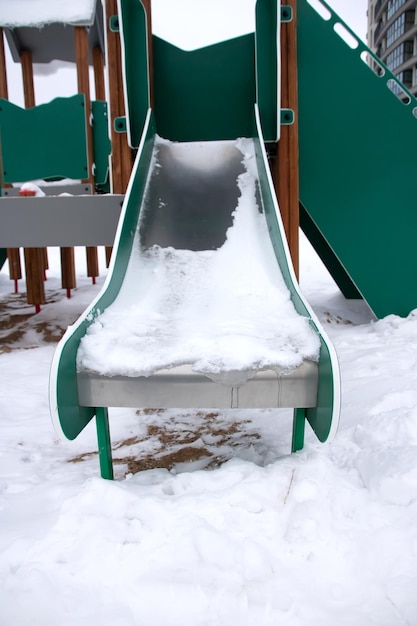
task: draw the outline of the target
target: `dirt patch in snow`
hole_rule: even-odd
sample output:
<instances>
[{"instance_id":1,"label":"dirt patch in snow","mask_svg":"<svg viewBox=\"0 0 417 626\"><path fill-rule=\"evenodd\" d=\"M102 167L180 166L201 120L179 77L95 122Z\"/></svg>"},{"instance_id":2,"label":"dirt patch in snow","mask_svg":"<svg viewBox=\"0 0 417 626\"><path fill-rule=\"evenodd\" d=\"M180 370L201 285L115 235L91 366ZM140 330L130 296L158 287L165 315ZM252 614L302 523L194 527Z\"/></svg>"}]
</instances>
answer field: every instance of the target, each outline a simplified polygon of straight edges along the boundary
<instances>
[{"instance_id":1,"label":"dirt patch in snow","mask_svg":"<svg viewBox=\"0 0 417 626\"><path fill-rule=\"evenodd\" d=\"M134 474L140 471L162 468L172 471L183 471L187 469L213 469L236 456L244 450L252 447L261 436L249 419L232 419L219 412L207 411L190 411L180 414L170 415L170 410L158 409L137 410L137 416L146 421L145 434L128 438L113 445L113 462L115 466L124 466L125 474ZM97 456L97 452L88 452L69 459L70 463L82 462L93 456Z\"/></svg>"},{"instance_id":2,"label":"dirt patch in snow","mask_svg":"<svg viewBox=\"0 0 417 626\"><path fill-rule=\"evenodd\" d=\"M40 313L36 313L34 306L26 303L26 293L12 293L2 298L0 302L0 353L8 353L16 349L29 349L38 347L45 343L56 343L60 340L68 325L74 321L78 315L70 320L65 316L51 316L50 306L64 298L63 292L49 291L47 295L47 305L42 305Z\"/></svg>"}]
</instances>

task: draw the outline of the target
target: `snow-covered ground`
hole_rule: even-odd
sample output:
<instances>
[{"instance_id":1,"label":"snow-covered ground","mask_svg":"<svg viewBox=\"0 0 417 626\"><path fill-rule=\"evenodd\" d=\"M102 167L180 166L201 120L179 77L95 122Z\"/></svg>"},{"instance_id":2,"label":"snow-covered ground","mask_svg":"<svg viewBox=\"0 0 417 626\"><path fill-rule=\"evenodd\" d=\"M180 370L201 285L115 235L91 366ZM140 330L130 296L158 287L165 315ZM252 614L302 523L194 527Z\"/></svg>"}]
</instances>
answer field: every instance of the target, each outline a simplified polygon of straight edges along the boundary
<instances>
[{"instance_id":1,"label":"snow-covered ground","mask_svg":"<svg viewBox=\"0 0 417 626\"><path fill-rule=\"evenodd\" d=\"M93 287L85 276L83 251L78 251L79 286L69 301L59 289L58 251L51 248L47 304L37 316L13 290L4 268L0 277L0 623L9 626L227 626L231 624L273 626L416 626L417 617L417 315L403 319L393 315L377 322L363 301L345 301L304 238L301 243L301 287L336 347L342 371L342 415L338 433L332 445L322 446L308 429L305 448L295 455L289 455L291 419L289 411L161 412L112 411L110 415L116 474L114 483L100 479L93 423L73 442L59 440L52 428L47 404L49 367L60 329L73 321L99 290L103 277Z\"/></svg>"}]
</instances>

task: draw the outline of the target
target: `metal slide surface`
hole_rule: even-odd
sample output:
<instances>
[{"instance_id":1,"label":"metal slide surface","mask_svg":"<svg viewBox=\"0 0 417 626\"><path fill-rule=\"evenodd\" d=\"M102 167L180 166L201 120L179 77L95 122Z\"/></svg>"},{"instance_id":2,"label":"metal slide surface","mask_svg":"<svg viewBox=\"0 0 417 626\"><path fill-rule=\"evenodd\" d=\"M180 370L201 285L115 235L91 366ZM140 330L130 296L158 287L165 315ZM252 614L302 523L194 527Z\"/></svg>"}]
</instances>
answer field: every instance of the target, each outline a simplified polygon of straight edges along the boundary
<instances>
[{"instance_id":1,"label":"metal slide surface","mask_svg":"<svg viewBox=\"0 0 417 626\"><path fill-rule=\"evenodd\" d=\"M321 5L321 15L305 0L298 3L298 68L300 171L301 225L332 274L344 294L348 297L363 297L378 318L392 313L404 316L417 307L415 237L417 229L417 118L417 100L403 88L396 78L350 30L325 2L315 0L315 5ZM378 74L366 63L370 57L377 70Z\"/></svg>"},{"instance_id":2,"label":"metal slide surface","mask_svg":"<svg viewBox=\"0 0 417 626\"><path fill-rule=\"evenodd\" d=\"M76 356L81 339L96 316L101 313L116 299L124 279L141 211L144 210L140 233L142 245L146 247L156 244L194 250L217 249L225 242L227 228L232 224L232 213L236 207L239 192L236 181L243 168L241 153L225 144L221 167L205 167L199 176L187 174L187 168L181 166L178 149L174 152L168 143L158 156L164 176L151 176L154 133L152 116L149 112L116 236L115 249L106 283L101 293L75 325L69 328L57 348L51 369L50 386L50 406L55 426L69 439L75 438L93 416L98 406L150 406L148 398L162 400L152 406L216 407L247 406L251 408L269 406L291 406L306 409L306 417L320 440L325 441L333 438L339 417L340 399L339 371L335 352L297 287L273 189L262 138L258 136L254 138L259 181L259 200L266 218L277 262L275 271L280 271L290 291L293 303L298 313L307 317L321 340L319 365L304 363L294 376L283 377L282 402L277 402L276 375L260 372L259 385L260 393L256 394L256 382L251 381L247 391L239 388L240 403L230 403L231 389L185 370L175 371L165 370L160 379L156 376L134 378L90 376L76 370ZM158 192L153 194L151 188L157 178ZM179 403L176 391L181 385L182 399ZM137 292L132 298L140 298L140 284ZM162 210L161 193L165 204Z\"/></svg>"}]
</instances>

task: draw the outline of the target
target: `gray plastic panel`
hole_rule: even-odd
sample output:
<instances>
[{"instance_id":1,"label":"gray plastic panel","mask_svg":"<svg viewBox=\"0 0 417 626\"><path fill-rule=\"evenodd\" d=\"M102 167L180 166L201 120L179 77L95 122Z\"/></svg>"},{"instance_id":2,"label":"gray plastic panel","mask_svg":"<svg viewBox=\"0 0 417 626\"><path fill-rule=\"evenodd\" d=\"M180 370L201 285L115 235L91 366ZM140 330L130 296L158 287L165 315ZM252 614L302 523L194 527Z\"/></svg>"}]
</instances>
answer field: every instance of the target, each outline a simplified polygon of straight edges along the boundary
<instances>
[{"instance_id":1,"label":"gray plastic panel","mask_svg":"<svg viewBox=\"0 0 417 626\"><path fill-rule=\"evenodd\" d=\"M216 383L204 375L193 372L189 365L161 370L152 376L135 378L124 376L105 377L93 372L82 371L77 374L79 402L81 406L99 407L186 408L269 408L290 407L307 408L317 406L318 368L317 363L306 361L289 375L281 376L271 370L260 371L243 385L239 387L225 385Z\"/></svg>"},{"instance_id":2,"label":"gray plastic panel","mask_svg":"<svg viewBox=\"0 0 417 626\"><path fill-rule=\"evenodd\" d=\"M109 245L113 244L124 196L116 194L103 195L28 197L0 198L0 248L59 246L63 247L72 246L90 246Z\"/></svg>"}]
</instances>

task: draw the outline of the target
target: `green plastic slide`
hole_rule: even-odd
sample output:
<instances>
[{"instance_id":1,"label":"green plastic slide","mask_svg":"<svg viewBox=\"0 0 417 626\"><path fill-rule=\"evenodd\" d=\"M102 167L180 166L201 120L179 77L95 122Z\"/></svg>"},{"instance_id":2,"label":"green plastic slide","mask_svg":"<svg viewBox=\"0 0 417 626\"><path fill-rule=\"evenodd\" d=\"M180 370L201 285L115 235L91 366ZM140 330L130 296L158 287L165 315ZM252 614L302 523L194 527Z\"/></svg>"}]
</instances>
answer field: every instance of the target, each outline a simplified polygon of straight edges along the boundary
<instances>
[{"instance_id":1,"label":"green plastic slide","mask_svg":"<svg viewBox=\"0 0 417 626\"><path fill-rule=\"evenodd\" d=\"M95 414L98 418L99 446L101 450L101 465L103 477L112 478L110 444L107 416L107 407L110 402L82 403L86 395L79 385L85 383L85 373L77 372L76 359L81 339L92 322L116 300L123 283L141 213L145 211L144 221L152 225L160 203L153 201L146 189L152 189L148 179L153 173L153 145L155 137L155 128L152 115L149 111L116 236L115 249L106 283L100 295L74 325L67 330L55 353L51 370L50 387L50 403L53 419L57 429L71 440L78 435ZM294 274L272 183L258 117L254 126L253 139L256 149L260 208L266 219L276 258L275 271L281 273L288 288L296 311L307 318L320 339L321 346L317 372L308 379L298 381L293 403L281 405L278 395L272 406L293 406L295 410L292 451L302 448L304 436L304 423L306 418L321 442L332 440L338 423L340 406L340 387L338 363L334 350L299 290ZM138 406L141 396L136 387L143 386L145 399L148 385L154 377L134 379L102 376L89 381L99 385L99 390L94 397L108 397L108 386L116 390L112 396L116 406L130 406L128 397L135 397L133 406ZM213 408L233 406L233 397L239 395L239 389L234 389L232 384L226 395L227 401L222 400L222 384L210 383L213 391ZM164 387L158 382L157 393L158 406L176 407L184 405L184 400L177 404L178 395L172 391L172 402L161 400L166 396ZM304 397L303 384L310 385L312 379L315 385L314 402L306 406L297 404L297 397ZM226 178L221 174L222 194L236 187L236 173L232 171ZM182 392L186 398L192 398L189 408L202 408L192 389L194 384L191 375L189 387ZM157 223L158 230L169 235L178 220ZM195 229L184 223L180 230L185 232L185 238L192 237ZM139 284L136 292L131 294L135 302L140 302L141 292ZM262 399L255 406L264 407L266 401ZM173 205L177 200L168 188ZM208 173L200 173L201 178L211 175L209 167ZM249 397L249 403L241 406L253 406L253 399ZM289 384L290 380L283 377L283 385ZM126 397L120 396L121 390L126 389ZM157 179L163 174L159 169ZM219 230L213 227L214 234ZM206 397L203 406L207 407Z\"/></svg>"}]
</instances>

